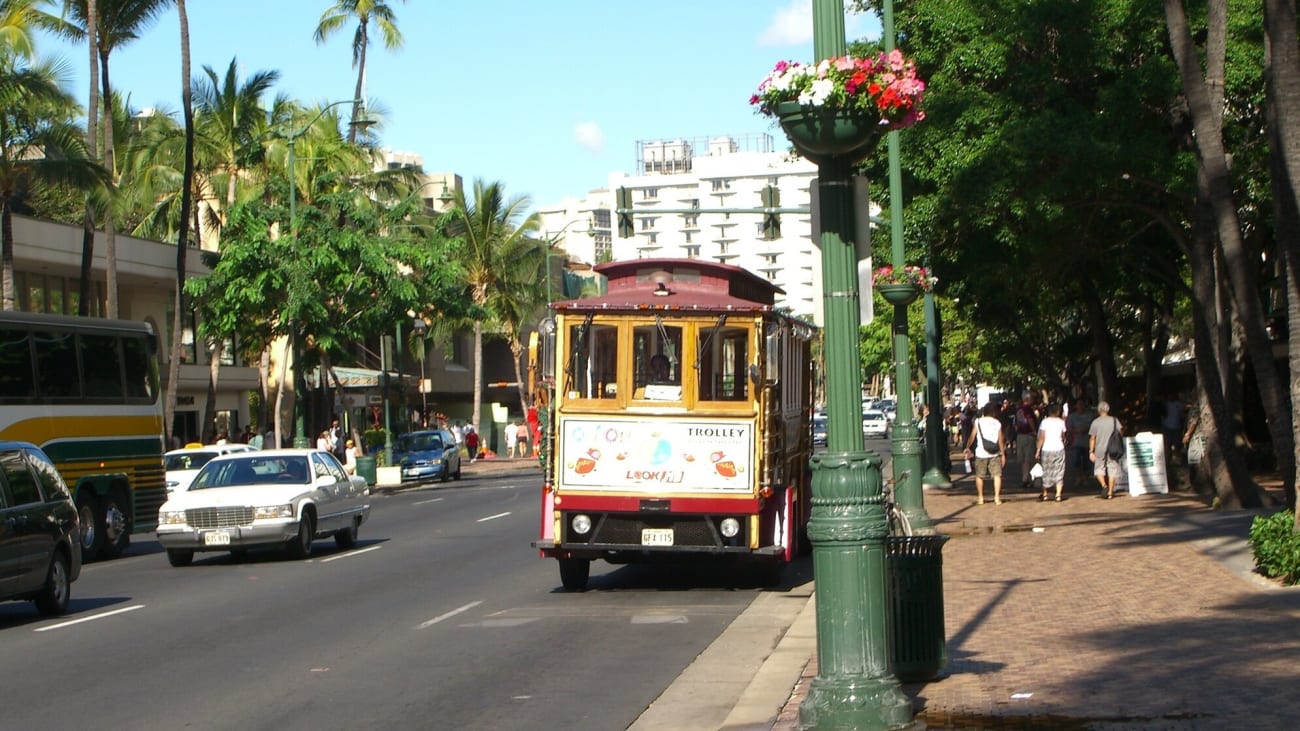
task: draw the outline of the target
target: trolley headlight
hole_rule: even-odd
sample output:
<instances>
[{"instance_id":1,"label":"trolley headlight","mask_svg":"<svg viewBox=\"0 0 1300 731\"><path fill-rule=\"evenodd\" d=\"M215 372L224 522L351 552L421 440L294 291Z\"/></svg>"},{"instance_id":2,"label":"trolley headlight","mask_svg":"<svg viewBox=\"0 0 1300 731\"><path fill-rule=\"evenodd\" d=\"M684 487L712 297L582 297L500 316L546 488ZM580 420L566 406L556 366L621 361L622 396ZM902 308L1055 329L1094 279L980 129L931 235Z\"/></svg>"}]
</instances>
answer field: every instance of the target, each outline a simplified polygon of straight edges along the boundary
<instances>
[{"instance_id":1,"label":"trolley headlight","mask_svg":"<svg viewBox=\"0 0 1300 731\"><path fill-rule=\"evenodd\" d=\"M293 518L293 504L282 504L284 505L264 506L259 506L254 508L254 519Z\"/></svg>"},{"instance_id":2,"label":"trolley headlight","mask_svg":"<svg viewBox=\"0 0 1300 731\"><path fill-rule=\"evenodd\" d=\"M591 530L592 526L592 522L589 516L584 514L577 514L572 517L571 522L571 526L576 535L587 535Z\"/></svg>"},{"instance_id":3,"label":"trolley headlight","mask_svg":"<svg viewBox=\"0 0 1300 731\"><path fill-rule=\"evenodd\" d=\"M727 518L722 520L719 527L723 536L727 538L733 538L737 536L740 530L740 526L739 521L734 518Z\"/></svg>"},{"instance_id":4,"label":"trolley headlight","mask_svg":"<svg viewBox=\"0 0 1300 731\"><path fill-rule=\"evenodd\" d=\"M160 511L159 520L160 524L167 525L181 525L186 523L186 515L184 510L176 511Z\"/></svg>"}]
</instances>

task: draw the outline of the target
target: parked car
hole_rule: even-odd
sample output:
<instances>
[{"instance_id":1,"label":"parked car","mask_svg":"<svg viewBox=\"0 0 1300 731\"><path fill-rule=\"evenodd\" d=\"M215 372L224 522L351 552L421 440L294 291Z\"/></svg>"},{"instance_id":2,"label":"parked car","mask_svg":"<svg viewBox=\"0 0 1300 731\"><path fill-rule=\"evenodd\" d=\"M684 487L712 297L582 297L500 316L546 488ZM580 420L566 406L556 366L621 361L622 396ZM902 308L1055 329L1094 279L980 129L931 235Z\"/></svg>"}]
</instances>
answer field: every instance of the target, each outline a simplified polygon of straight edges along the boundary
<instances>
[{"instance_id":1,"label":"parked car","mask_svg":"<svg viewBox=\"0 0 1300 731\"><path fill-rule=\"evenodd\" d=\"M878 410L868 410L862 414L862 428L864 438L882 438L887 436L889 427L889 421L884 413Z\"/></svg>"},{"instance_id":2,"label":"parked car","mask_svg":"<svg viewBox=\"0 0 1300 731\"><path fill-rule=\"evenodd\" d=\"M407 433L399 436L394 445L393 462L400 466L402 481L421 481L439 479L444 482L451 478L459 480L461 476L461 453L453 435L445 428Z\"/></svg>"},{"instance_id":3,"label":"parked car","mask_svg":"<svg viewBox=\"0 0 1300 731\"><path fill-rule=\"evenodd\" d=\"M246 444L219 444L187 447L166 452L164 456L165 482L168 492L187 489L202 467L214 457L230 453L254 451L254 448Z\"/></svg>"},{"instance_id":4,"label":"parked car","mask_svg":"<svg viewBox=\"0 0 1300 731\"><path fill-rule=\"evenodd\" d=\"M70 599L70 584L78 578L82 564L78 512L68 487L47 455L32 443L0 440L0 601L31 600L41 614L53 616L66 613Z\"/></svg>"},{"instance_id":5,"label":"parked car","mask_svg":"<svg viewBox=\"0 0 1300 731\"><path fill-rule=\"evenodd\" d=\"M188 566L197 552L212 551L240 552L259 547L283 547L291 558L307 558L315 538L333 536L340 549L356 546L359 527L368 517L370 509L364 476L350 475L331 453L313 449L278 449L233 453L212 458L201 470L187 490L174 492L160 508L157 536L173 566Z\"/></svg>"},{"instance_id":6,"label":"parked car","mask_svg":"<svg viewBox=\"0 0 1300 731\"><path fill-rule=\"evenodd\" d=\"M824 416L815 416L812 423L812 444L815 446L825 446L827 443L827 427L828 419Z\"/></svg>"}]
</instances>

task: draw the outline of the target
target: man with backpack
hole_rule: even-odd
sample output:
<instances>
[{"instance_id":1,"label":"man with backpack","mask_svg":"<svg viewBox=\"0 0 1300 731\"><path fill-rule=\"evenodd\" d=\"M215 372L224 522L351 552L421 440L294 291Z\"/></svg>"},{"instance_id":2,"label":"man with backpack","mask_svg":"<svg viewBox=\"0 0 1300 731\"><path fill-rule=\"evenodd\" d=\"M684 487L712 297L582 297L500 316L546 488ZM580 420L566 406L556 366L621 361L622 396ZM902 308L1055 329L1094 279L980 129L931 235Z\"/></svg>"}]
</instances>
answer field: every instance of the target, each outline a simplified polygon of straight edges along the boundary
<instances>
[{"instance_id":1,"label":"man with backpack","mask_svg":"<svg viewBox=\"0 0 1300 731\"><path fill-rule=\"evenodd\" d=\"M1105 401L1100 401L1097 406L1098 415L1092 422L1089 428L1089 455L1093 465L1093 472L1105 493L1102 499L1112 499L1116 478L1122 468L1124 453L1123 435L1120 422L1110 414L1110 405Z\"/></svg>"}]
</instances>

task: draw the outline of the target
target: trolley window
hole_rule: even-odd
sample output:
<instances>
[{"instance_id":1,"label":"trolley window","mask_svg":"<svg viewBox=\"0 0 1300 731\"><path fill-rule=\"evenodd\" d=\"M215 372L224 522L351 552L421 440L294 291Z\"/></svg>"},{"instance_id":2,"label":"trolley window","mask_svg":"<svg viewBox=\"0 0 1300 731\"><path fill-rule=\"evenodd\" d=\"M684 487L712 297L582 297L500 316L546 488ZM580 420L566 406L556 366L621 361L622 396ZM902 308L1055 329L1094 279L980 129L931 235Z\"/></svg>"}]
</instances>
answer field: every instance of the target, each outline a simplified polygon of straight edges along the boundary
<instances>
[{"instance_id":1,"label":"trolley window","mask_svg":"<svg viewBox=\"0 0 1300 731\"><path fill-rule=\"evenodd\" d=\"M700 329L700 349L697 363L699 376L699 401L735 401L746 400L749 396L749 381L747 376L749 359L749 329L742 327L727 326L721 321L713 327Z\"/></svg>"},{"instance_id":2,"label":"trolley window","mask_svg":"<svg viewBox=\"0 0 1300 731\"><path fill-rule=\"evenodd\" d=\"M570 399L617 399L618 330L617 326L591 324L589 321L569 328L567 340L568 351L564 384L564 389Z\"/></svg>"},{"instance_id":3,"label":"trolley window","mask_svg":"<svg viewBox=\"0 0 1300 731\"><path fill-rule=\"evenodd\" d=\"M633 327L633 399L659 401L682 401L682 328L678 326L667 326L660 322Z\"/></svg>"}]
</instances>

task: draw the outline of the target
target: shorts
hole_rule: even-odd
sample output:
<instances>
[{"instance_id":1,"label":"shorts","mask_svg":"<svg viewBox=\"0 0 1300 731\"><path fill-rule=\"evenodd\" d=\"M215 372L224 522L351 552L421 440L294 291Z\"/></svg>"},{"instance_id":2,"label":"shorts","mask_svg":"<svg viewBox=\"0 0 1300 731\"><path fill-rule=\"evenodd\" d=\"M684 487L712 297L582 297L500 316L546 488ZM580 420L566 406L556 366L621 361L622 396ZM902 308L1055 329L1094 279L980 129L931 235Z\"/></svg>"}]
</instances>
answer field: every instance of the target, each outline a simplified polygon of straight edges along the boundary
<instances>
[{"instance_id":1,"label":"shorts","mask_svg":"<svg viewBox=\"0 0 1300 731\"><path fill-rule=\"evenodd\" d=\"M1099 477L1104 476L1108 476L1112 478L1118 477L1124 468L1118 460L1107 457L1099 457L1094 463L1094 475Z\"/></svg>"},{"instance_id":2,"label":"shorts","mask_svg":"<svg viewBox=\"0 0 1300 731\"><path fill-rule=\"evenodd\" d=\"M975 458L975 465L974 474L977 479L1000 477L1002 474L1002 461L1000 456L986 458Z\"/></svg>"}]
</instances>

